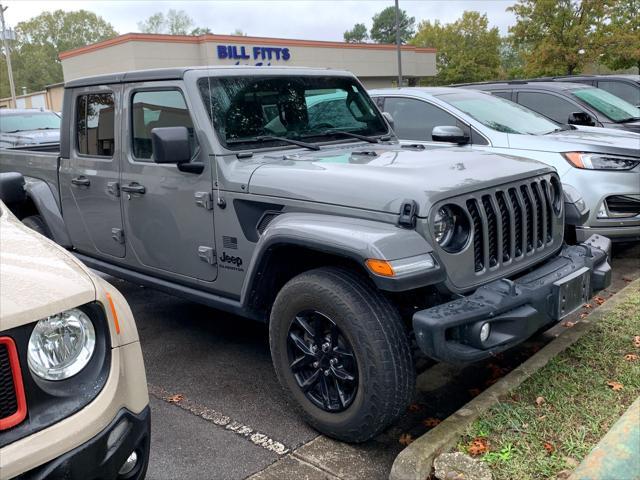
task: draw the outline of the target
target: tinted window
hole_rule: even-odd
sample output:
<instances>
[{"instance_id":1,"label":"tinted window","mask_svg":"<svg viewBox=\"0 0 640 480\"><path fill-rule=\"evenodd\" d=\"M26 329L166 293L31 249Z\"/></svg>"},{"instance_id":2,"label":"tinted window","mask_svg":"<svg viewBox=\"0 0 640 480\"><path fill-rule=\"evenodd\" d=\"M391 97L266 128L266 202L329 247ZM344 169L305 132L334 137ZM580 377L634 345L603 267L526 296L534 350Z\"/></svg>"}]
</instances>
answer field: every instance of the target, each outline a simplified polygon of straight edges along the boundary
<instances>
[{"instance_id":1,"label":"tinted window","mask_svg":"<svg viewBox=\"0 0 640 480\"><path fill-rule=\"evenodd\" d=\"M403 140L409 140L432 141L431 132L435 126L458 126L456 118L439 108L423 101L415 99L392 97L385 98L384 110L393 116L394 122L394 130L397 136Z\"/></svg>"},{"instance_id":2,"label":"tinted window","mask_svg":"<svg viewBox=\"0 0 640 480\"><path fill-rule=\"evenodd\" d=\"M499 97L509 100L511 100L512 96L512 92L510 91L491 91L492 94Z\"/></svg>"},{"instance_id":3,"label":"tinted window","mask_svg":"<svg viewBox=\"0 0 640 480\"><path fill-rule=\"evenodd\" d=\"M147 160L151 159L153 152L151 140L151 132L153 128L183 126L187 128L190 137L191 151L193 155L196 147L193 124L183 96L178 90L165 90L163 91L152 91L136 92L132 99L132 120L133 154L138 159Z\"/></svg>"},{"instance_id":4,"label":"tinted window","mask_svg":"<svg viewBox=\"0 0 640 480\"><path fill-rule=\"evenodd\" d=\"M527 107L557 122L565 124L567 123L570 115L575 112L582 111L579 107L561 97L549 94L536 92L519 92L517 102L522 105Z\"/></svg>"},{"instance_id":5,"label":"tinted window","mask_svg":"<svg viewBox=\"0 0 640 480\"><path fill-rule=\"evenodd\" d=\"M277 136L314 142L344 140L346 136L335 133L331 129L343 130L364 135L383 135L387 133L387 127L378 110L361 86L353 78L328 76L243 76L202 78L198 83L203 100L221 142L231 149L257 148L290 145L280 140L266 137Z\"/></svg>"},{"instance_id":6,"label":"tinted window","mask_svg":"<svg viewBox=\"0 0 640 480\"><path fill-rule=\"evenodd\" d=\"M78 153L86 155L112 157L114 150L114 96L110 93L102 93L98 94L80 95L77 100L76 123L77 148Z\"/></svg>"},{"instance_id":7,"label":"tinted window","mask_svg":"<svg viewBox=\"0 0 640 480\"><path fill-rule=\"evenodd\" d=\"M635 85L630 83L617 81L602 80L598 82L598 87L609 92L614 95L620 97L633 105L640 106L640 85Z\"/></svg>"}]
</instances>

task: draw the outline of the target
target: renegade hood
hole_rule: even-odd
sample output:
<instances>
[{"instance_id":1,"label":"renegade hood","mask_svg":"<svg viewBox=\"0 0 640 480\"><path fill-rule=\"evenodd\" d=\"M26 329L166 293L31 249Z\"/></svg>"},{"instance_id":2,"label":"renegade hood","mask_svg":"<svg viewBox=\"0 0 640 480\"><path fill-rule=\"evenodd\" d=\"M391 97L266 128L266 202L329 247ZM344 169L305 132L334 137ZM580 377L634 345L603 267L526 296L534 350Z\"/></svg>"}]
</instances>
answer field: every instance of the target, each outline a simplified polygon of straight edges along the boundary
<instances>
[{"instance_id":1,"label":"renegade hood","mask_svg":"<svg viewBox=\"0 0 640 480\"><path fill-rule=\"evenodd\" d=\"M396 145L373 145L369 147L324 149L320 151L273 156L265 155L263 164L256 169L251 177L249 190L252 194L295 199L398 214L404 200L415 200L419 206L418 215L422 217L427 215L431 205L441 199L483 189L550 172L552 168L536 161L523 158L455 148L420 149L416 148L400 148Z\"/></svg>"}]
</instances>

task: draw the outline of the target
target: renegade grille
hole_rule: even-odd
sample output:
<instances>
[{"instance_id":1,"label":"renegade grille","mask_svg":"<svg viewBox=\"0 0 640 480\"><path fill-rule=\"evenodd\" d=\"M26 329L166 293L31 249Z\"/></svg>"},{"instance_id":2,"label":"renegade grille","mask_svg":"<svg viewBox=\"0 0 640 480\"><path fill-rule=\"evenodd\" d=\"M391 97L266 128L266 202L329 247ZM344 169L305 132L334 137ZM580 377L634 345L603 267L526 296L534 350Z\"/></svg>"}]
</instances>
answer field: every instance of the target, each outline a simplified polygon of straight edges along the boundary
<instances>
[{"instance_id":1,"label":"renegade grille","mask_svg":"<svg viewBox=\"0 0 640 480\"><path fill-rule=\"evenodd\" d=\"M8 349L6 343L0 343L0 420L9 417L18 411L18 400L14 383L12 370L10 362Z\"/></svg>"},{"instance_id":2,"label":"renegade grille","mask_svg":"<svg viewBox=\"0 0 640 480\"><path fill-rule=\"evenodd\" d=\"M557 227L554 217L549 181L545 179L537 179L519 185L489 192L479 192L466 201L466 207L471 219L471 226L473 233L473 251L475 272L481 272L499 267L507 263L544 250L553 242Z\"/></svg>"}]
</instances>

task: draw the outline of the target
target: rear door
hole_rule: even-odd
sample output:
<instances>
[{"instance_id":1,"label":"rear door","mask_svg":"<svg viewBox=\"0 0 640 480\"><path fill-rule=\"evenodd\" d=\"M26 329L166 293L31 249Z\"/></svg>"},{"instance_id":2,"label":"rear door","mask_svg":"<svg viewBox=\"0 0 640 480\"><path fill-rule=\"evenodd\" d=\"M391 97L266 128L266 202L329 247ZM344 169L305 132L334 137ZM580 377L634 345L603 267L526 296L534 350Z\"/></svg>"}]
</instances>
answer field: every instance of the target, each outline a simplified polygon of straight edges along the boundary
<instances>
[{"instance_id":1,"label":"rear door","mask_svg":"<svg viewBox=\"0 0 640 480\"><path fill-rule=\"evenodd\" d=\"M214 281L217 275L212 197L212 180L211 163L199 146L188 102L181 88L181 82L163 81L125 85L123 94L126 111L123 133L124 153L121 176L122 200L127 246L127 261L130 265L155 274L165 274L176 280L195 280ZM174 164L155 164L150 134L154 128L184 126L190 133L192 152L192 162L200 162L204 165L201 171L182 171Z\"/></svg>"},{"instance_id":2,"label":"rear door","mask_svg":"<svg viewBox=\"0 0 640 480\"><path fill-rule=\"evenodd\" d=\"M92 256L113 257L125 257L125 249L118 183L119 181L120 149L119 128L115 127L121 123L121 113L119 107L122 88L118 85L75 89L67 93L72 95L72 111L70 153L68 158L60 158L60 187L62 207L65 222L75 249Z\"/></svg>"}]
</instances>

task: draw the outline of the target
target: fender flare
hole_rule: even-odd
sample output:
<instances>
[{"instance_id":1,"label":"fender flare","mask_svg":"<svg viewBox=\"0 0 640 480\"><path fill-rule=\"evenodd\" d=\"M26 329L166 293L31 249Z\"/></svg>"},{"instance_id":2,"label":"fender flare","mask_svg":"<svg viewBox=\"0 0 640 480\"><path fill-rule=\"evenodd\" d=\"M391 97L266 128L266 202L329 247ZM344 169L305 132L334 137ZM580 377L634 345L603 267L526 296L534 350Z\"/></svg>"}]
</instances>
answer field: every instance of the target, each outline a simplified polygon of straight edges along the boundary
<instances>
[{"instance_id":1,"label":"fender flare","mask_svg":"<svg viewBox=\"0 0 640 480\"><path fill-rule=\"evenodd\" d=\"M253 288L262 267L261 263L266 252L273 247L291 245L299 246L320 252L342 256L355 261L363 267L378 288L388 291L405 291L440 282L445 278L444 271L437 265L428 272L416 274L403 279L374 275L366 269L364 262L370 258L392 261L432 253L433 249L426 239L414 230L405 229L392 224L377 221L313 213L284 213L277 216L269 225L259 239L249 264L241 295L241 303L245 304Z\"/></svg>"},{"instance_id":2,"label":"fender flare","mask_svg":"<svg viewBox=\"0 0 640 480\"><path fill-rule=\"evenodd\" d=\"M54 241L58 244L66 248L72 248L72 243L59 207L55 197L50 187L45 181L31 177L25 177L25 191L28 197L34 204L39 214L42 218L52 235Z\"/></svg>"}]
</instances>

